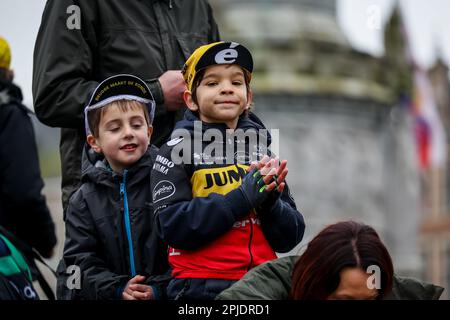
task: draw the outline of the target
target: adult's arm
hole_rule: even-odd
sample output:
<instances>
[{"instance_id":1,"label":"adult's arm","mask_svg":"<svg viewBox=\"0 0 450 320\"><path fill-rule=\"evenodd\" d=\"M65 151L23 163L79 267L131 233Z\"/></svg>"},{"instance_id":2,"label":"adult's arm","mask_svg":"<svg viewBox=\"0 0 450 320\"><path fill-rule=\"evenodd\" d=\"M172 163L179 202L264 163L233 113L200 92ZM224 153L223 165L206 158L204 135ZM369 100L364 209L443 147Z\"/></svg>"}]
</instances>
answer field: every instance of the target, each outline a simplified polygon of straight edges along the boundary
<instances>
[{"instance_id":1,"label":"adult's arm","mask_svg":"<svg viewBox=\"0 0 450 320\"><path fill-rule=\"evenodd\" d=\"M35 112L40 121L47 125L54 127L83 128L83 110L89 96L98 83L93 80L94 66L94 46L96 42L94 28L95 1L85 1L81 2L70 0L48 0L45 7L34 50L33 75L33 92ZM76 23L77 18L80 22L79 29Z\"/></svg>"}]
</instances>

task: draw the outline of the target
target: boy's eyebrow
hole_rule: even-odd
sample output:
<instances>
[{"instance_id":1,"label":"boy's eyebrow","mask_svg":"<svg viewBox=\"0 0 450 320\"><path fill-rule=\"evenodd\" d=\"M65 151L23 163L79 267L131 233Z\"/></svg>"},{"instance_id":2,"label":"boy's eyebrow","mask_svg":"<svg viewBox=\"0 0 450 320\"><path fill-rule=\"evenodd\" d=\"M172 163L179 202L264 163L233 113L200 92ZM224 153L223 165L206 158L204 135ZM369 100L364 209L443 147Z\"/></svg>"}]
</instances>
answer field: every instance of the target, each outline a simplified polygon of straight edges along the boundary
<instances>
[{"instance_id":1,"label":"boy's eyebrow","mask_svg":"<svg viewBox=\"0 0 450 320\"><path fill-rule=\"evenodd\" d=\"M142 115L137 115L133 116L129 119L132 120L137 120L135 119L144 120L145 122L145 117Z\"/></svg>"},{"instance_id":2,"label":"boy's eyebrow","mask_svg":"<svg viewBox=\"0 0 450 320\"><path fill-rule=\"evenodd\" d=\"M216 78L220 77L220 73L209 73L208 75L204 76L203 80L204 79L211 78ZM236 71L232 73L232 76L244 76L244 75L243 71Z\"/></svg>"},{"instance_id":3,"label":"boy's eyebrow","mask_svg":"<svg viewBox=\"0 0 450 320\"><path fill-rule=\"evenodd\" d=\"M106 123L105 122L105 126L111 125L116 123L120 123L122 121L119 119L115 119L111 120Z\"/></svg>"},{"instance_id":4,"label":"boy's eyebrow","mask_svg":"<svg viewBox=\"0 0 450 320\"><path fill-rule=\"evenodd\" d=\"M106 125L104 126L106 126L117 123L121 123L122 121L122 119L113 119L104 124ZM137 119L145 121L145 117L141 115L135 115L130 118L130 121L137 120Z\"/></svg>"}]
</instances>

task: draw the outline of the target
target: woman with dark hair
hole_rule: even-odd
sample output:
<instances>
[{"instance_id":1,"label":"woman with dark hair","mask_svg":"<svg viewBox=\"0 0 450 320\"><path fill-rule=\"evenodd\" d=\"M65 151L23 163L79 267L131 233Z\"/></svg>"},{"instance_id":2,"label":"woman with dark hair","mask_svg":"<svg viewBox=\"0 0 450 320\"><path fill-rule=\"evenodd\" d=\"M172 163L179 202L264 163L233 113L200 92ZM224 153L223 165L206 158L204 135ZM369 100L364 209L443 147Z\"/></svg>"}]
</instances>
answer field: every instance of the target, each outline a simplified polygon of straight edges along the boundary
<instances>
[{"instance_id":1,"label":"woman with dark hair","mask_svg":"<svg viewBox=\"0 0 450 320\"><path fill-rule=\"evenodd\" d=\"M294 268L292 276L292 287L289 298L297 300L357 299L361 300L381 298L392 290L393 276L393 266L391 258L386 248L373 228L369 226L352 221L347 221L328 226L323 230L308 244L308 248L298 260ZM380 278L380 283L371 283L372 277L375 282ZM378 279L376 273L380 272Z\"/></svg>"},{"instance_id":2,"label":"woman with dark hair","mask_svg":"<svg viewBox=\"0 0 450 320\"><path fill-rule=\"evenodd\" d=\"M412 278L401 277L394 274L392 260L386 248L373 228L367 225L352 221L344 221L328 226L312 239L301 256L289 256L273 260L256 267L249 271L244 277L229 288L218 295L216 299L223 300L323 300L352 299L361 300L372 299L395 300L430 300L439 299L444 288Z\"/></svg>"}]
</instances>

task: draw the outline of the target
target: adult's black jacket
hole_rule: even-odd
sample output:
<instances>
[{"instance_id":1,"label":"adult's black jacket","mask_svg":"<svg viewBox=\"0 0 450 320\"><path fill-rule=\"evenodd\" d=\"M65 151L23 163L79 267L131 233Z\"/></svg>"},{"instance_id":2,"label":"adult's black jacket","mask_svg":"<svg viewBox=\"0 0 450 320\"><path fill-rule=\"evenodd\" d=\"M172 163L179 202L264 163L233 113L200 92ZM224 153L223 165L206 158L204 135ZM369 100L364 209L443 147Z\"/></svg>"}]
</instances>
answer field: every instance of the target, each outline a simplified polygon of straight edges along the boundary
<instances>
[{"instance_id":1,"label":"adult's black jacket","mask_svg":"<svg viewBox=\"0 0 450 320\"><path fill-rule=\"evenodd\" d=\"M36 115L46 125L62 128L60 146L62 169L63 203L65 209L70 195L79 187L82 149L85 141L83 111L90 95L99 82L112 75L122 73L130 73L147 80L157 103L152 139L152 143L158 146L168 138L176 122L182 118L182 111L174 112L166 111L160 86L156 79L166 71L180 69L191 53L199 46L219 39L218 30L209 5L205 0L47 0L35 46L33 72L33 92Z\"/></svg>"},{"instance_id":2,"label":"adult's black jacket","mask_svg":"<svg viewBox=\"0 0 450 320\"><path fill-rule=\"evenodd\" d=\"M35 136L28 109L22 105L22 95L20 89L12 83L0 81L0 224L18 238L45 256L49 254L56 243L55 227L48 209L45 198L41 192L44 185L40 172Z\"/></svg>"}]
</instances>

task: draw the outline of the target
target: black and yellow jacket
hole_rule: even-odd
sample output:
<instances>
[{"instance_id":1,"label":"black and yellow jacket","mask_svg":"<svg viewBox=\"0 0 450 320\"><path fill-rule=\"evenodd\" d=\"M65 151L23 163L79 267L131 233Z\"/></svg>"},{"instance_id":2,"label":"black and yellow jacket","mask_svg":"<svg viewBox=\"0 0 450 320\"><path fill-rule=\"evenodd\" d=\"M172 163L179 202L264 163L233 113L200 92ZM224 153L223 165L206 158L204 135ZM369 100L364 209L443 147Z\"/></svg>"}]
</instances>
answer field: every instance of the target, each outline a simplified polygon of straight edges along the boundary
<instances>
[{"instance_id":1,"label":"black and yellow jacket","mask_svg":"<svg viewBox=\"0 0 450 320\"><path fill-rule=\"evenodd\" d=\"M202 123L192 112L186 111L184 120L177 124L175 137L161 147L152 171L152 186L157 232L170 245L169 260L174 278L199 278L237 280L253 267L276 258L275 252L286 252L292 249L301 241L304 231L304 221L302 216L297 210L293 199L290 195L287 185L280 197L273 205L259 208L251 208L238 188L249 164L249 159L256 155L260 158L263 154L259 144L246 144L243 150L238 148L242 141L226 138L227 125ZM236 129L259 131L265 129L255 116L241 116ZM221 147L211 153L211 143L195 135L193 127L201 124L201 135L214 132L219 134L215 145ZM177 160L176 153L187 157L181 162ZM230 152L225 152L233 147L230 160ZM228 160L221 164L219 160Z\"/></svg>"}]
</instances>

